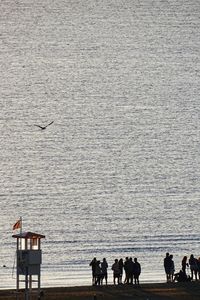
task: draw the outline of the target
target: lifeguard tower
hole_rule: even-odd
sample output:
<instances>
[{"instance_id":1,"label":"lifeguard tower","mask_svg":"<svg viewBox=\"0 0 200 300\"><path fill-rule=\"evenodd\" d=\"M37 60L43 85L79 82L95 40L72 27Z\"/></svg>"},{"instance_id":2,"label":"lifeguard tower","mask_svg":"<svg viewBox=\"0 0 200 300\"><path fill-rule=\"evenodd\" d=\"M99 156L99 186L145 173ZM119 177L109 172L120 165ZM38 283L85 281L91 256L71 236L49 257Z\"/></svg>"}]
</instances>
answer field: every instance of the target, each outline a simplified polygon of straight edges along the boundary
<instances>
[{"instance_id":1,"label":"lifeguard tower","mask_svg":"<svg viewBox=\"0 0 200 300\"><path fill-rule=\"evenodd\" d=\"M23 282L25 286L25 300L31 299L31 295L33 284L34 283L38 284L37 285L38 299L40 299L41 275L40 266L41 268L42 258L41 243L41 239L46 237L43 235L31 232L19 232L21 233L12 235L12 237L17 239L16 260L17 261L16 268L16 285L17 295L19 292L20 286L20 282Z\"/></svg>"}]
</instances>

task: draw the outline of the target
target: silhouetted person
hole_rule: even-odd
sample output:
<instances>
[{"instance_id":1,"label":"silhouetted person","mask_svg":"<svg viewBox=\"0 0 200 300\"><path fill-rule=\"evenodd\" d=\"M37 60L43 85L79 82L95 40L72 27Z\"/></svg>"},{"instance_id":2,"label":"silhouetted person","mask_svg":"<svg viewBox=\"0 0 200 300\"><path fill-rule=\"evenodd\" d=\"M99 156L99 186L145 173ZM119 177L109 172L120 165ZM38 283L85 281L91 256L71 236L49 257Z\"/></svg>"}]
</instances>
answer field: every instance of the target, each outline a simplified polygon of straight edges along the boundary
<instances>
[{"instance_id":1,"label":"silhouetted person","mask_svg":"<svg viewBox=\"0 0 200 300\"><path fill-rule=\"evenodd\" d=\"M191 278L186 275L187 274L182 271L184 270L180 270L180 272L175 274L174 277L174 281L182 282L191 281Z\"/></svg>"},{"instance_id":2,"label":"silhouetted person","mask_svg":"<svg viewBox=\"0 0 200 300\"><path fill-rule=\"evenodd\" d=\"M195 280L197 280L197 276L198 268L196 257L195 259L193 254L192 253L189 259L189 263L191 272L191 278L193 281L195 275Z\"/></svg>"},{"instance_id":3,"label":"silhouetted person","mask_svg":"<svg viewBox=\"0 0 200 300\"><path fill-rule=\"evenodd\" d=\"M175 271L175 267L173 259L173 255L170 255L171 264L170 269L170 282L173 282L174 273Z\"/></svg>"},{"instance_id":4,"label":"silhouetted person","mask_svg":"<svg viewBox=\"0 0 200 300\"><path fill-rule=\"evenodd\" d=\"M122 284L123 269L124 264L123 261L122 257L119 261L120 277L119 275L119 283Z\"/></svg>"},{"instance_id":5,"label":"silhouetted person","mask_svg":"<svg viewBox=\"0 0 200 300\"><path fill-rule=\"evenodd\" d=\"M126 256L124 264L125 278L124 283L128 283L128 273L127 275L128 269L128 264L129 258L127 257Z\"/></svg>"},{"instance_id":6,"label":"silhouetted person","mask_svg":"<svg viewBox=\"0 0 200 300\"><path fill-rule=\"evenodd\" d=\"M132 257L130 257L128 261L127 268L127 284L133 284L133 278L134 264L132 260Z\"/></svg>"},{"instance_id":7,"label":"silhouetted person","mask_svg":"<svg viewBox=\"0 0 200 300\"><path fill-rule=\"evenodd\" d=\"M100 261L98 261L96 262L95 275L95 285L99 285L102 284L102 272L100 264Z\"/></svg>"},{"instance_id":8,"label":"silhouetted person","mask_svg":"<svg viewBox=\"0 0 200 300\"><path fill-rule=\"evenodd\" d=\"M102 282L103 284L103 280L104 278L107 286L107 281L108 275L107 274L108 264L105 257L104 259L103 257L103 262L101 263L102 277Z\"/></svg>"},{"instance_id":9,"label":"silhouetted person","mask_svg":"<svg viewBox=\"0 0 200 300\"><path fill-rule=\"evenodd\" d=\"M200 256L197 260L198 271L197 271L199 279L200 279Z\"/></svg>"},{"instance_id":10,"label":"silhouetted person","mask_svg":"<svg viewBox=\"0 0 200 300\"><path fill-rule=\"evenodd\" d=\"M116 283L116 278L117 280L118 285L119 283L120 272L118 259L115 259L115 261L113 265L112 264L113 276L113 282L115 286Z\"/></svg>"},{"instance_id":11,"label":"silhouetted person","mask_svg":"<svg viewBox=\"0 0 200 300\"><path fill-rule=\"evenodd\" d=\"M164 259L164 267L166 275L166 278L167 282L170 282L170 275L171 265L171 261L169 253L167 251L166 256Z\"/></svg>"},{"instance_id":12,"label":"silhouetted person","mask_svg":"<svg viewBox=\"0 0 200 300\"><path fill-rule=\"evenodd\" d=\"M134 280L135 284L138 284L139 286L139 277L141 273L141 266L139 262L138 263L137 258L134 258L133 271Z\"/></svg>"},{"instance_id":13,"label":"silhouetted person","mask_svg":"<svg viewBox=\"0 0 200 300\"><path fill-rule=\"evenodd\" d=\"M187 260L187 256L184 256L182 260L182 264L181 262L182 266L182 270L185 275L186 275L186 269L188 266Z\"/></svg>"},{"instance_id":14,"label":"silhouetted person","mask_svg":"<svg viewBox=\"0 0 200 300\"><path fill-rule=\"evenodd\" d=\"M95 256L91 262L90 262L89 266L93 267L92 268L92 284L94 285L96 282L96 267L97 261Z\"/></svg>"}]
</instances>

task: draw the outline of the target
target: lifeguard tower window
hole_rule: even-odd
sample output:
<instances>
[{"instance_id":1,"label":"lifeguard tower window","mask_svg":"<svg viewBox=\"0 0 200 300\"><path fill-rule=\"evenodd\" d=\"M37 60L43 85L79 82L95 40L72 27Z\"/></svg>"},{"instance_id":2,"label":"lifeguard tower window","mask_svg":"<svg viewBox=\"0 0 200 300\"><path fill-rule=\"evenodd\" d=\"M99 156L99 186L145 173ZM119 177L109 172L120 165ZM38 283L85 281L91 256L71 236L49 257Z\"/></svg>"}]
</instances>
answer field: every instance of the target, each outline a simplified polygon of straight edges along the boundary
<instances>
[{"instance_id":1,"label":"lifeguard tower window","mask_svg":"<svg viewBox=\"0 0 200 300\"><path fill-rule=\"evenodd\" d=\"M32 240L32 245L33 247L38 245L38 240L39 239L35 238L33 239Z\"/></svg>"}]
</instances>

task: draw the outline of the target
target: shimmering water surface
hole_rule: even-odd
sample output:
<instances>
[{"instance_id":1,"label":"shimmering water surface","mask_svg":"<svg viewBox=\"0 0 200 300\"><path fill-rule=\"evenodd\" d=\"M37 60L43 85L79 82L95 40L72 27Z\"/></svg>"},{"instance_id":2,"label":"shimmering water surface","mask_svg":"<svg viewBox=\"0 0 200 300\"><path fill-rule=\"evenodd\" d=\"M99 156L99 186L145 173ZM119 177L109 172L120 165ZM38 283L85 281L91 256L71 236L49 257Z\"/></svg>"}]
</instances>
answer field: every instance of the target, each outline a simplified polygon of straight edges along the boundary
<instances>
[{"instance_id":1,"label":"shimmering water surface","mask_svg":"<svg viewBox=\"0 0 200 300\"><path fill-rule=\"evenodd\" d=\"M106 257L109 264L109 282L112 282L111 265L114 259L127 256L137 257L142 266L141 281L164 281L163 260L166 251L173 253L177 271L183 255L200 255L199 229L200 161L199 124L200 114L199 96L200 92L200 2L193 0L154 0L35 0L5 0L0 2L0 66L1 70L0 91L0 156L1 160L0 175L1 240L0 249L0 288L15 287L15 241L12 237L12 226L19 217L23 216L23 230L44 234L46 238L42 242L43 257L42 272L42 286L91 285L91 271L88 264L94 256L101 260ZM53 120L53 124L42 131L33 124L44 125Z\"/></svg>"}]
</instances>

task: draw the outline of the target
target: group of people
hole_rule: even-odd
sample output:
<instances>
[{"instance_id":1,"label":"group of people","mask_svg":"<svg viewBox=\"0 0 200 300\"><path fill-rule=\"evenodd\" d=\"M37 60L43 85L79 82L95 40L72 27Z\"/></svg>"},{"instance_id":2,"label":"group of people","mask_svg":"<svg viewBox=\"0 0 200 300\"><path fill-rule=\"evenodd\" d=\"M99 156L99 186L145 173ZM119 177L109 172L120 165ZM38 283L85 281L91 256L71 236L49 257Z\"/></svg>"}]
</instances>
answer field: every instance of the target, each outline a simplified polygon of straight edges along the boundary
<instances>
[{"instance_id":1,"label":"group of people","mask_svg":"<svg viewBox=\"0 0 200 300\"><path fill-rule=\"evenodd\" d=\"M136 257L134 260L130 257L131 258L127 257L126 258L124 262L122 258L120 259L115 259L114 263L112 264L111 268L113 272L113 281L114 285L119 284L133 284L133 279L135 284L139 285L139 278L141 271L141 266ZM95 256L92 261L91 261L89 265L91 266L92 270L92 284L95 285L102 285L104 280L107 285L108 275L107 271L108 267L108 264L105 257L102 262L98 260L97 260ZM124 282L122 281L123 275L123 273L125 273L125 277Z\"/></svg>"},{"instance_id":2,"label":"group of people","mask_svg":"<svg viewBox=\"0 0 200 300\"><path fill-rule=\"evenodd\" d=\"M166 275L166 278L167 282L172 282L176 281L180 282L189 281L200 279L200 256L199 259L195 258L193 254L191 254L189 260L186 255L183 258L181 262L181 270L177 273L175 273L175 267L173 259L173 255L167 252L165 257L164 260L164 267ZM187 274L187 269L190 269L190 274Z\"/></svg>"},{"instance_id":3,"label":"group of people","mask_svg":"<svg viewBox=\"0 0 200 300\"><path fill-rule=\"evenodd\" d=\"M107 274L108 264L105 257L104 259L103 257L103 261L101 262L94 257L92 261L91 261L89 265L91 266L92 270L92 284L95 285L102 285L103 283L104 278L105 280L105 282L107 286L108 272Z\"/></svg>"},{"instance_id":4,"label":"group of people","mask_svg":"<svg viewBox=\"0 0 200 300\"><path fill-rule=\"evenodd\" d=\"M184 256L181 262L181 270L177 273L175 273L175 266L173 258L173 255L167 252L164 261L164 266L166 277L167 282L173 282L177 281L180 282L196 280L200 279L200 257L196 259L192 253L190 257ZM119 284L131 284L135 283L135 285L139 285L139 279L141 272L141 266L137 259L137 258L132 259L132 257L126 257L124 261L121 257L121 259L115 259L113 265L112 263L111 269L113 272L113 281L114 285ZM108 264L106 258L103 258L102 262L94 257L90 264L92 271L92 285L102 285L104 281L107 286L108 280ZM125 274L124 281L122 280L124 272ZM190 270L190 274L188 274L188 270Z\"/></svg>"}]
</instances>

